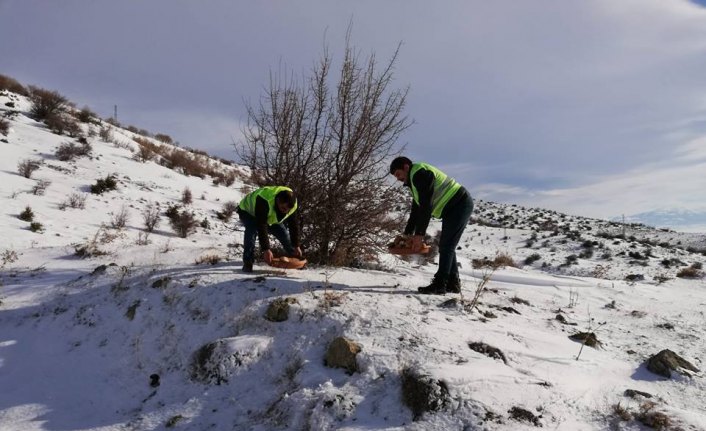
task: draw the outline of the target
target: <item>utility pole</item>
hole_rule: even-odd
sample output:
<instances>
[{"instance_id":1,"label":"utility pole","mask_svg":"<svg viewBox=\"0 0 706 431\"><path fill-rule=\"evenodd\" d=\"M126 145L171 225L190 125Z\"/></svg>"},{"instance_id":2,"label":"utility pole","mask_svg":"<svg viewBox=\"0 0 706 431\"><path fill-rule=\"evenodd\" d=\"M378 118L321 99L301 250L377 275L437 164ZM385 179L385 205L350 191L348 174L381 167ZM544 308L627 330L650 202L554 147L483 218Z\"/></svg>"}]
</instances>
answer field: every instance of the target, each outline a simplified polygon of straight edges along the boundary
<instances>
[{"instance_id":1,"label":"utility pole","mask_svg":"<svg viewBox=\"0 0 706 431\"><path fill-rule=\"evenodd\" d=\"M113 117L116 122L117 122L118 116L118 106L116 105L114 105L114 115Z\"/></svg>"}]
</instances>

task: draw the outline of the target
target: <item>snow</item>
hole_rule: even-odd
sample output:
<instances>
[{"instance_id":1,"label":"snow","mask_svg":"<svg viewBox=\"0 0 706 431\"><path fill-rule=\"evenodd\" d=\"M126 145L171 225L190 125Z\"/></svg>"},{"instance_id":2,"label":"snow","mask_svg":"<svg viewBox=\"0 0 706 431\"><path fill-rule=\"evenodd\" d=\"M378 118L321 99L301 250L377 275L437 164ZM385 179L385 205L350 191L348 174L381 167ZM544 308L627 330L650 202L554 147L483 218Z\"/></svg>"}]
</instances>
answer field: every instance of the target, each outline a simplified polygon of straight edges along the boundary
<instances>
[{"instance_id":1,"label":"snow","mask_svg":"<svg viewBox=\"0 0 706 431\"><path fill-rule=\"evenodd\" d=\"M489 269L474 269L471 260L506 253L520 266L494 270L475 311L444 302L460 295L430 296L416 294L416 288L428 282L436 267L419 259L403 260L383 255L377 270L310 266L303 270L276 271L257 264L255 274L242 274L238 243L242 245L242 227L236 218L225 224L214 216L226 201L238 201L249 186L240 177L232 187L214 186L209 178L188 177L151 162L134 162L130 151L92 136L93 157L62 163L52 156L57 146L72 139L55 135L26 115L29 105L23 97L0 95L0 109L11 96L20 111L0 145L1 253L17 252L17 260L8 259L0 275L0 430L151 430L162 429L271 430L284 429L401 430L530 430L536 426L510 418L513 406L533 412L545 428L562 430L643 429L637 421L616 422L612 407L618 403L635 411L644 400L625 398L623 391L634 388L654 395L655 408L684 429L706 429L706 387L702 373L665 379L646 370L643 361L665 348L672 350L703 370L706 281L674 277L680 266L665 267L663 259L680 259L686 266L704 261L705 236L561 215L550 211L477 201L473 224L467 228L458 250L464 301L470 300ZM194 193L191 208L200 220L208 218L211 226L183 239L173 234L165 219L144 245L136 243L144 232L140 212L151 201L166 206L179 201L186 186ZM409 367L446 383L451 401L444 410L424 414L417 422L403 400L400 374ZM355 374L323 365L327 344L340 335L361 345ZM222 339L217 362L226 380L206 383L192 378L196 352L203 346ZM275 298L294 298L286 322L270 322L262 317ZM87 187L108 174L118 174L119 190L99 195L88 194ZM29 179L16 174L19 159L44 158L45 164ZM75 255L75 246L95 238L105 255L82 259ZM583 347L567 337L577 332L596 332L602 348ZM29 205L45 229L37 234L16 216ZM508 364L468 348L475 341L501 349ZM86 193L86 209L58 208L69 194ZM131 215L123 230L109 228L111 216L125 206ZM584 253L586 240L597 241L592 254L566 266L567 256ZM29 192L39 178L52 181L44 196ZM537 228L546 221L570 227L557 233ZM134 134L115 127L113 137L128 144ZM223 257L214 265L194 263L209 253ZM626 228L625 238L598 236ZM535 252L542 257L528 266L521 263ZM625 281L627 274L642 274L645 280ZM161 378L157 388L149 384L153 373ZM555 320L561 313L572 326ZM503 228L489 223L505 219Z\"/></svg>"}]
</instances>

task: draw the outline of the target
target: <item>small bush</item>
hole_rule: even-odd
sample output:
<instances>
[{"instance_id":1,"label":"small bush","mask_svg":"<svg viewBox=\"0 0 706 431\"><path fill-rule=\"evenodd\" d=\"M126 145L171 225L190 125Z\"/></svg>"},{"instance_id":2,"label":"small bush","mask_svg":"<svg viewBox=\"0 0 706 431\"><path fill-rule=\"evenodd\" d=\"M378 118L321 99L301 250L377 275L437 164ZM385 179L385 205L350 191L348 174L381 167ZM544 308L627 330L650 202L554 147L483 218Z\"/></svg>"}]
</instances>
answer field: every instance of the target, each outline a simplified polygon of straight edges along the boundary
<instances>
[{"instance_id":1,"label":"small bush","mask_svg":"<svg viewBox=\"0 0 706 431\"><path fill-rule=\"evenodd\" d=\"M94 194L101 194L108 191L117 190L117 183L116 179L113 175L109 175L102 179L98 179L95 184L90 186L90 192Z\"/></svg>"},{"instance_id":2,"label":"small bush","mask_svg":"<svg viewBox=\"0 0 706 431\"><path fill-rule=\"evenodd\" d=\"M536 253L534 253L526 258L524 262L526 266L527 265L530 265L535 262L541 259L542 258L540 254Z\"/></svg>"},{"instance_id":3,"label":"small bush","mask_svg":"<svg viewBox=\"0 0 706 431\"><path fill-rule=\"evenodd\" d=\"M40 232L44 229L42 224L38 222L32 222L30 225L30 231L35 232Z\"/></svg>"},{"instance_id":4,"label":"small bush","mask_svg":"<svg viewBox=\"0 0 706 431\"><path fill-rule=\"evenodd\" d=\"M133 140L138 144L136 151L133 155L133 159L137 161L144 162L150 161L155 159L162 151L159 145L155 144L149 140L144 138L139 137L135 137Z\"/></svg>"},{"instance_id":5,"label":"small bush","mask_svg":"<svg viewBox=\"0 0 706 431\"><path fill-rule=\"evenodd\" d=\"M15 250L11 249L5 249L1 255L0 253L0 269L4 268L6 265L11 264L15 262L19 259L18 253Z\"/></svg>"},{"instance_id":6,"label":"small bush","mask_svg":"<svg viewBox=\"0 0 706 431\"><path fill-rule=\"evenodd\" d=\"M187 187L183 190L181 201L184 205L188 205L192 204L193 200L193 198L191 190Z\"/></svg>"},{"instance_id":7,"label":"small bush","mask_svg":"<svg viewBox=\"0 0 706 431\"><path fill-rule=\"evenodd\" d=\"M7 91L26 96L28 95L27 89L23 86L16 80L10 77L0 74L0 91L7 90Z\"/></svg>"},{"instance_id":8,"label":"small bush","mask_svg":"<svg viewBox=\"0 0 706 431\"><path fill-rule=\"evenodd\" d=\"M82 110L75 112L75 116L80 122L85 123L93 123L97 117L95 113L91 111L89 107L85 106L81 109Z\"/></svg>"},{"instance_id":9,"label":"small bush","mask_svg":"<svg viewBox=\"0 0 706 431\"><path fill-rule=\"evenodd\" d=\"M237 202L231 201L227 201L223 206L222 210L217 212L216 215L218 219L227 223L229 221L233 214L237 210L238 206Z\"/></svg>"},{"instance_id":10,"label":"small bush","mask_svg":"<svg viewBox=\"0 0 706 431\"><path fill-rule=\"evenodd\" d=\"M104 126L106 127L101 127L99 134L100 139L106 142L110 142L112 139L112 131L110 127L108 126Z\"/></svg>"},{"instance_id":11,"label":"small bush","mask_svg":"<svg viewBox=\"0 0 706 431\"><path fill-rule=\"evenodd\" d=\"M42 196L45 192L47 188L51 185L51 181L43 179L39 179L32 188L32 194Z\"/></svg>"},{"instance_id":12,"label":"small bush","mask_svg":"<svg viewBox=\"0 0 706 431\"><path fill-rule=\"evenodd\" d=\"M194 232L199 224L195 218L193 213L184 210L180 212L175 217L170 219L170 224L172 228L181 238L185 238L189 235Z\"/></svg>"},{"instance_id":13,"label":"small bush","mask_svg":"<svg viewBox=\"0 0 706 431\"><path fill-rule=\"evenodd\" d=\"M55 91L50 91L39 88L38 87L30 86L30 91L26 94L29 98L31 103L30 115L39 121L45 120L52 115L56 115L62 113L66 108L68 104L67 99Z\"/></svg>"},{"instance_id":14,"label":"small bush","mask_svg":"<svg viewBox=\"0 0 706 431\"><path fill-rule=\"evenodd\" d=\"M10 125L9 121L6 120L2 118L0 118L0 134L4 135L2 136L7 136L9 132Z\"/></svg>"},{"instance_id":15,"label":"small bush","mask_svg":"<svg viewBox=\"0 0 706 431\"><path fill-rule=\"evenodd\" d=\"M55 152L55 156L61 161L71 161L79 157L90 156L92 150L92 146L84 139L80 146L72 142L66 142L61 144Z\"/></svg>"},{"instance_id":16,"label":"small bush","mask_svg":"<svg viewBox=\"0 0 706 431\"><path fill-rule=\"evenodd\" d=\"M159 208L153 203L149 203L145 208L142 213L145 229L149 232L153 232L155 228L159 225L160 221L160 217Z\"/></svg>"},{"instance_id":17,"label":"small bush","mask_svg":"<svg viewBox=\"0 0 706 431\"><path fill-rule=\"evenodd\" d=\"M33 210L28 205L20 214L18 217L19 219L24 221L29 222L33 221L34 217L34 215Z\"/></svg>"},{"instance_id":18,"label":"small bush","mask_svg":"<svg viewBox=\"0 0 706 431\"><path fill-rule=\"evenodd\" d=\"M18 162L18 173L22 176L29 179L35 171L39 169L42 164L42 160L30 159L24 159Z\"/></svg>"},{"instance_id":19,"label":"small bush","mask_svg":"<svg viewBox=\"0 0 706 431\"><path fill-rule=\"evenodd\" d=\"M517 268L517 265L509 254L499 253L492 261L487 258L482 259L473 259L472 264L473 268L478 269L485 267L495 269L506 267L508 266Z\"/></svg>"},{"instance_id":20,"label":"small bush","mask_svg":"<svg viewBox=\"0 0 706 431\"><path fill-rule=\"evenodd\" d=\"M172 138L168 135L160 133L158 133L153 137L157 140L164 143L168 144L172 144L173 142Z\"/></svg>"},{"instance_id":21,"label":"small bush","mask_svg":"<svg viewBox=\"0 0 706 431\"><path fill-rule=\"evenodd\" d=\"M129 212L126 206L124 204L117 213L113 214L111 221L111 226L115 229L124 229L129 219Z\"/></svg>"},{"instance_id":22,"label":"small bush","mask_svg":"<svg viewBox=\"0 0 706 431\"><path fill-rule=\"evenodd\" d=\"M59 206L59 210L64 210L69 207L75 209L85 209L86 194L73 193L63 202Z\"/></svg>"},{"instance_id":23,"label":"small bush","mask_svg":"<svg viewBox=\"0 0 706 431\"><path fill-rule=\"evenodd\" d=\"M694 279L703 277L703 272L698 268L694 265L686 268L681 269L675 276L681 278Z\"/></svg>"},{"instance_id":24,"label":"small bush","mask_svg":"<svg viewBox=\"0 0 706 431\"><path fill-rule=\"evenodd\" d=\"M179 206L177 205L170 205L165 212L165 216L171 221L175 220L179 215Z\"/></svg>"}]
</instances>

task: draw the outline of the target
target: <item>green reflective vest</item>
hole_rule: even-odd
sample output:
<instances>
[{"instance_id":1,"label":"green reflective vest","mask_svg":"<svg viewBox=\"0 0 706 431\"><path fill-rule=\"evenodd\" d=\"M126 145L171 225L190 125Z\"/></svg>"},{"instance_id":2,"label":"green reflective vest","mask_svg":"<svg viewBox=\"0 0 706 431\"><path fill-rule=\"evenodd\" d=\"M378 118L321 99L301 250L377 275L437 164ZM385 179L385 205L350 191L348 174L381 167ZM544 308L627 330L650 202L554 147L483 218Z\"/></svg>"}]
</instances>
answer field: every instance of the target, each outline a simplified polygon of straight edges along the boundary
<instances>
[{"instance_id":1,"label":"green reflective vest","mask_svg":"<svg viewBox=\"0 0 706 431\"><path fill-rule=\"evenodd\" d=\"M261 197L267 201L269 207L267 219L267 224L271 225L283 222L296 211L298 204L296 200L294 205L284 217L280 220L277 219L275 199L276 195L282 191L292 191L291 188L284 186L265 186L250 193L243 198L239 204L239 208L246 212L254 217L256 216L256 202L258 197Z\"/></svg>"},{"instance_id":2,"label":"green reflective vest","mask_svg":"<svg viewBox=\"0 0 706 431\"><path fill-rule=\"evenodd\" d=\"M445 206L449 201L462 186L452 178L433 166L421 162L419 163L413 163L410 169L409 178L414 201L419 206L419 199L418 192L414 184L413 179L416 172L422 168L432 172L434 176L434 182L431 202L432 212L432 217L439 219Z\"/></svg>"}]
</instances>

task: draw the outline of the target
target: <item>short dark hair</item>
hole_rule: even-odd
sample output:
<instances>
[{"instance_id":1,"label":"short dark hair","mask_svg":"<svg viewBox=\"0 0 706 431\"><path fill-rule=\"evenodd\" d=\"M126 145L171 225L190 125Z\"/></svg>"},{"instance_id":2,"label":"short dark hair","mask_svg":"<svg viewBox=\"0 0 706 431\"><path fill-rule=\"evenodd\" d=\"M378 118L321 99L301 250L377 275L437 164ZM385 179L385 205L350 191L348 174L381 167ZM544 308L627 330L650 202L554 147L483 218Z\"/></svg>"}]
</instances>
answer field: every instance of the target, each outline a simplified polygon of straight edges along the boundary
<instances>
[{"instance_id":1,"label":"short dark hair","mask_svg":"<svg viewBox=\"0 0 706 431\"><path fill-rule=\"evenodd\" d=\"M408 158L403 156L399 156L392 161L390 165L390 174L394 174L395 171L401 169L406 165L412 166L413 162Z\"/></svg>"},{"instance_id":2,"label":"short dark hair","mask_svg":"<svg viewBox=\"0 0 706 431\"><path fill-rule=\"evenodd\" d=\"M283 190L278 193L275 198L278 202L282 203L286 203L290 208L293 208L297 201L295 193L293 191Z\"/></svg>"}]
</instances>

